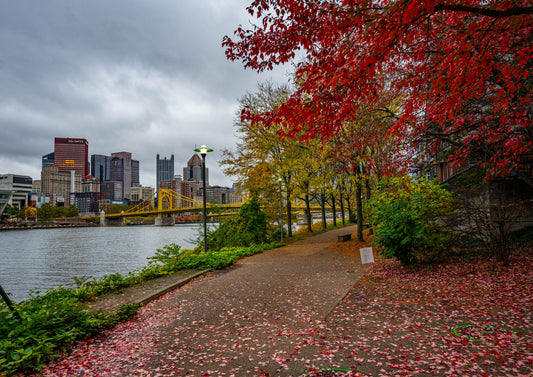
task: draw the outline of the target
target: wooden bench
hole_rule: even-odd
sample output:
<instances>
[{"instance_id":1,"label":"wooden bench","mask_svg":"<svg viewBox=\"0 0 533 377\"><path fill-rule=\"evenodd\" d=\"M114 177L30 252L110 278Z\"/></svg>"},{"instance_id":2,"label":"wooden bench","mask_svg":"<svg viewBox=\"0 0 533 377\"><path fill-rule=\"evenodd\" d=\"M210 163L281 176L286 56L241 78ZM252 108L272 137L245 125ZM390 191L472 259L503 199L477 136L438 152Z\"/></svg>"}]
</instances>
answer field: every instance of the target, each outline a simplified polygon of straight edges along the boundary
<instances>
[{"instance_id":1,"label":"wooden bench","mask_svg":"<svg viewBox=\"0 0 533 377\"><path fill-rule=\"evenodd\" d=\"M350 240L351 238L351 234L346 234L342 235L338 235L337 238L337 242L345 242Z\"/></svg>"}]
</instances>

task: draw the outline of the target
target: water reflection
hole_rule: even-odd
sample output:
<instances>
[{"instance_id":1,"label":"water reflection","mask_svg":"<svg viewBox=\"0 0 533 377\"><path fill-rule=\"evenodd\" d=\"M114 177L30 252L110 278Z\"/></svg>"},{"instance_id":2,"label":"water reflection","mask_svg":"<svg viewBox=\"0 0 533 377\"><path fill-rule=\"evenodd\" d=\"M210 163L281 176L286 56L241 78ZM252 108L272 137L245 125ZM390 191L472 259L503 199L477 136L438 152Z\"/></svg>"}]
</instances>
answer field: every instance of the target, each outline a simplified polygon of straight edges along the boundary
<instances>
[{"instance_id":1,"label":"water reflection","mask_svg":"<svg viewBox=\"0 0 533 377\"><path fill-rule=\"evenodd\" d=\"M193 246L190 241L198 235L198 225L179 225L172 227L158 227L150 226L75 228L10 231L0 231L0 282L6 291L11 293L11 298L15 301L26 299L30 290L45 291L53 286L74 284L74 277L97 277L116 272L125 273L141 268L147 264L146 258L153 255L157 249L171 243L176 243L185 248Z\"/></svg>"}]
</instances>

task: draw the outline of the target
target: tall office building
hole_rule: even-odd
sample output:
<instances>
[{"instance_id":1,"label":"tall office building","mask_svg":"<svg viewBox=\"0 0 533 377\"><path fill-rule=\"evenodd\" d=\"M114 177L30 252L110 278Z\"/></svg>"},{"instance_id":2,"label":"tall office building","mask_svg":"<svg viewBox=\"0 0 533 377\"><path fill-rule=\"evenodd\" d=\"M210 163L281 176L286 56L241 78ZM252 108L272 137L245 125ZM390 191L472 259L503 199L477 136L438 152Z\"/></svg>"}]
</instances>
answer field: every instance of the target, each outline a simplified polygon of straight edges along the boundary
<instances>
[{"instance_id":1,"label":"tall office building","mask_svg":"<svg viewBox=\"0 0 533 377\"><path fill-rule=\"evenodd\" d=\"M138 160L132 160L132 180L131 187L139 187L140 185L140 176L139 172L140 168L140 164Z\"/></svg>"},{"instance_id":2,"label":"tall office building","mask_svg":"<svg viewBox=\"0 0 533 377\"><path fill-rule=\"evenodd\" d=\"M42 156L42 168L43 170L45 166L52 164L54 164L54 152L52 152L46 155Z\"/></svg>"},{"instance_id":3,"label":"tall office building","mask_svg":"<svg viewBox=\"0 0 533 377\"><path fill-rule=\"evenodd\" d=\"M187 167L183 167L183 185L181 194L190 198L193 199L197 198L199 195L203 195L200 189L203 187L202 159L199 155L195 153L190 159L187 164ZM209 187L209 172L206 166L206 187Z\"/></svg>"},{"instance_id":4,"label":"tall office building","mask_svg":"<svg viewBox=\"0 0 533 377\"><path fill-rule=\"evenodd\" d=\"M88 142L86 139L72 138L55 138L54 149L54 163L58 168L59 172L67 172L74 171L84 177L89 174L88 147Z\"/></svg>"},{"instance_id":5,"label":"tall office building","mask_svg":"<svg viewBox=\"0 0 533 377\"><path fill-rule=\"evenodd\" d=\"M201 187L203 183L202 166L202 158L198 154L194 154L188 162L187 167L183 168L183 179L184 181L198 185ZM206 166L206 186L209 186L209 171Z\"/></svg>"},{"instance_id":6,"label":"tall office building","mask_svg":"<svg viewBox=\"0 0 533 377\"><path fill-rule=\"evenodd\" d=\"M111 157L109 156L97 154L93 154L91 157L91 175L96 178L101 182L110 180L110 163Z\"/></svg>"},{"instance_id":7,"label":"tall office building","mask_svg":"<svg viewBox=\"0 0 533 377\"><path fill-rule=\"evenodd\" d=\"M139 185L139 160L133 160L130 152L119 152L117 153L112 153L110 163L110 180L113 181L122 183L122 198L114 198L117 199L131 199L131 187L135 187Z\"/></svg>"},{"instance_id":8,"label":"tall office building","mask_svg":"<svg viewBox=\"0 0 533 377\"><path fill-rule=\"evenodd\" d=\"M170 159L165 158L160 160L160 154L157 154L156 159L156 190L160 188L160 182L169 182L173 180L174 176L174 155L172 154Z\"/></svg>"},{"instance_id":9,"label":"tall office building","mask_svg":"<svg viewBox=\"0 0 533 377\"><path fill-rule=\"evenodd\" d=\"M44 167L41 173L41 194L57 198L59 195L67 206L74 203L70 203L70 193L81 192L81 183L84 176L77 172L61 172L55 164L51 164ZM52 205L56 205L55 198L51 203Z\"/></svg>"}]
</instances>

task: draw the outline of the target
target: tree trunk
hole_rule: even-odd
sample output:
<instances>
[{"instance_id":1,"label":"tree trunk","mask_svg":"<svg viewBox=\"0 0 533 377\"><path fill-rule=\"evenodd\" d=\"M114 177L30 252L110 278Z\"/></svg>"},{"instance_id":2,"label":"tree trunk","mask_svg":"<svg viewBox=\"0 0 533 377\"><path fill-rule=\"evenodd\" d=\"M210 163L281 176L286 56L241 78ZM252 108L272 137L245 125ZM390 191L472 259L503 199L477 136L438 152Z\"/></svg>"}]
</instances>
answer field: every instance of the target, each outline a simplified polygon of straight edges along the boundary
<instances>
[{"instance_id":1,"label":"tree trunk","mask_svg":"<svg viewBox=\"0 0 533 377\"><path fill-rule=\"evenodd\" d=\"M349 200L347 200L348 214L348 222L351 223L353 218L353 210L351 205L351 201Z\"/></svg>"},{"instance_id":2,"label":"tree trunk","mask_svg":"<svg viewBox=\"0 0 533 377\"><path fill-rule=\"evenodd\" d=\"M320 195L321 195L321 203L322 221L322 230L324 230L327 228L326 219L326 213L325 209L326 199L325 193L322 192Z\"/></svg>"},{"instance_id":3,"label":"tree trunk","mask_svg":"<svg viewBox=\"0 0 533 377\"><path fill-rule=\"evenodd\" d=\"M356 194L357 216L357 240L360 242L364 242L363 231L363 221L362 198L362 184L360 180L359 179L356 185Z\"/></svg>"},{"instance_id":4,"label":"tree trunk","mask_svg":"<svg viewBox=\"0 0 533 377\"><path fill-rule=\"evenodd\" d=\"M306 205L306 211L307 223L307 227L309 232L313 232L312 227L312 217L310 205L310 199L308 194L305 194L304 198Z\"/></svg>"},{"instance_id":5,"label":"tree trunk","mask_svg":"<svg viewBox=\"0 0 533 377\"><path fill-rule=\"evenodd\" d=\"M288 195L287 197L287 220L288 232L287 234L289 238L293 236L292 231L292 205L290 201Z\"/></svg>"},{"instance_id":6,"label":"tree trunk","mask_svg":"<svg viewBox=\"0 0 533 377\"><path fill-rule=\"evenodd\" d=\"M332 209L333 213L333 223L335 227L337 226L336 215L336 209L335 198L334 194L331 194Z\"/></svg>"},{"instance_id":7,"label":"tree trunk","mask_svg":"<svg viewBox=\"0 0 533 377\"><path fill-rule=\"evenodd\" d=\"M343 192L341 192L340 195L340 201L341 213L342 223L344 227L345 225L345 214L344 201Z\"/></svg>"},{"instance_id":8,"label":"tree trunk","mask_svg":"<svg viewBox=\"0 0 533 377\"><path fill-rule=\"evenodd\" d=\"M366 194L366 199L369 200L370 200L371 196L371 192L370 181L367 177L365 180Z\"/></svg>"},{"instance_id":9,"label":"tree trunk","mask_svg":"<svg viewBox=\"0 0 533 377\"><path fill-rule=\"evenodd\" d=\"M370 181L367 177L367 179L365 179L366 193L366 199L367 201L371 199L371 192ZM372 235L373 233L372 224L371 227L369 231L369 234Z\"/></svg>"}]
</instances>

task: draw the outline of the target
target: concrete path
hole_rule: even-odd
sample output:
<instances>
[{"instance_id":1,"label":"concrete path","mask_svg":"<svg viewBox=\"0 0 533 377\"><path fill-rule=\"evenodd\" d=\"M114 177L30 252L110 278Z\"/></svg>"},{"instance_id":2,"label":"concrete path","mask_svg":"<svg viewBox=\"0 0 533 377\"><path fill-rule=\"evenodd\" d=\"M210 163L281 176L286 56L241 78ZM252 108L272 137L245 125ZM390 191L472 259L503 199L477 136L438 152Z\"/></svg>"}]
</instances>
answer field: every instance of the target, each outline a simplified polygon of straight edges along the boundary
<instances>
[{"instance_id":1,"label":"concrete path","mask_svg":"<svg viewBox=\"0 0 533 377\"><path fill-rule=\"evenodd\" d=\"M138 318L114 330L91 346L77 351L63 363L67 365L81 358L95 360L85 363L85 371L69 369L70 375L130 376L165 376L169 375L218 376L296 376L305 375L314 368L328 368L327 364L318 366L312 359L313 348L310 343L316 342L315 335L325 328L324 320L367 270L360 264L359 252L343 253L327 247L337 241L337 234L355 233L355 227L351 226L321 234L284 247L246 258L228 269L209 273L147 305L141 311Z\"/></svg>"},{"instance_id":2,"label":"concrete path","mask_svg":"<svg viewBox=\"0 0 533 377\"><path fill-rule=\"evenodd\" d=\"M155 310L174 310L175 318L161 328L157 354L164 356L162 364L167 365L171 359L176 369L185 374L200 375L207 373L213 376L225 375L301 375L309 369L305 362L295 357L305 345L306 339L344 297L365 272L357 259L327 248L329 244L335 242L337 234L355 233L355 227L349 227L325 233L291 245L244 259L233 267L210 275L183 288L154 305ZM153 367L159 364L159 359L153 359L148 363Z\"/></svg>"}]
</instances>

